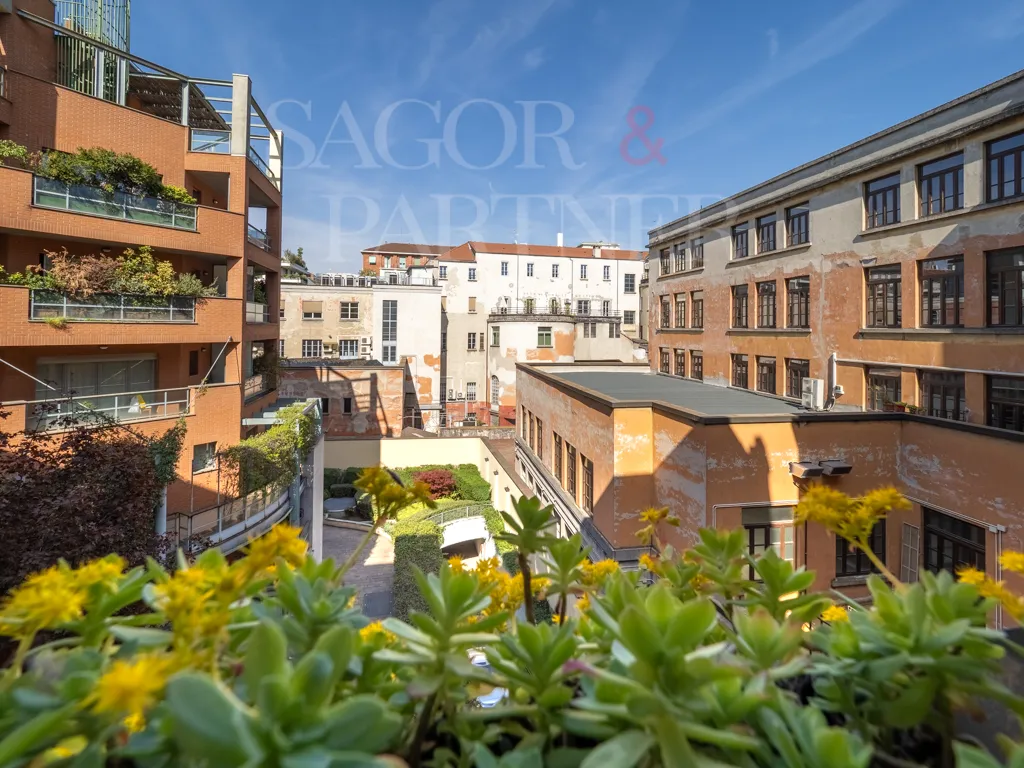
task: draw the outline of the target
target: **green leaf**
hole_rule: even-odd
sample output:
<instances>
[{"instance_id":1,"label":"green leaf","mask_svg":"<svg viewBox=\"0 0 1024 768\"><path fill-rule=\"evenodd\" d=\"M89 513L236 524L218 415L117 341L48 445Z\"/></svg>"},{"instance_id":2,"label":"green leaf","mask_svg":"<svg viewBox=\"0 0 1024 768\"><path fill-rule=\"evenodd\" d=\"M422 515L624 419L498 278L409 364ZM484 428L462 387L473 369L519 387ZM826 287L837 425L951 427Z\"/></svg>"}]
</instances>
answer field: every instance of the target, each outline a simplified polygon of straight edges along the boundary
<instances>
[{"instance_id":1,"label":"green leaf","mask_svg":"<svg viewBox=\"0 0 1024 768\"><path fill-rule=\"evenodd\" d=\"M402 639L416 643L423 646L432 646L433 638L425 633L396 618L391 617L384 620L382 623L383 628L391 632Z\"/></svg>"},{"instance_id":2,"label":"green leaf","mask_svg":"<svg viewBox=\"0 0 1024 768\"><path fill-rule=\"evenodd\" d=\"M324 721L328 726L325 742L327 747L337 750L351 750L376 754L391 749L404 724L400 716L389 710L386 705L375 696L366 694L353 696L327 710Z\"/></svg>"},{"instance_id":3,"label":"green leaf","mask_svg":"<svg viewBox=\"0 0 1024 768\"><path fill-rule=\"evenodd\" d=\"M498 642L499 638L497 635L479 632L463 633L452 635L450 641L450 645L459 645L469 647L477 647L492 644Z\"/></svg>"},{"instance_id":4,"label":"green leaf","mask_svg":"<svg viewBox=\"0 0 1024 768\"><path fill-rule=\"evenodd\" d=\"M271 675L288 676L287 641L283 631L277 623L269 620L264 620L249 636L244 660L243 679L251 697L255 696L264 677Z\"/></svg>"},{"instance_id":5,"label":"green leaf","mask_svg":"<svg viewBox=\"0 0 1024 768\"><path fill-rule=\"evenodd\" d=\"M987 752L983 749L960 742L953 742L953 748L956 759L956 764L957 768L1001 768L1002 763L994 758Z\"/></svg>"},{"instance_id":6,"label":"green leaf","mask_svg":"<svg viewBox=\"0 0 1024 768\"><path fill-rule=\"evenodd\" d=\"M579 768L582 764L583 760L588 756L590 750L578 748L561 747L553 750L549 753L545 762L545 768Z\"/></svg>"},{"instance_id":7,"label":"green leaf","mask_svg":"<svg viewBox=\"0 0 1024 768\"><path fill-rule=\"evenodd\" d=\"M888 727L903 729L908 729L922 722L932 709L938 686L938 680L933 677L928 676L915 679L893 700L882 703L880 708L884 716L884 721Z\"/></svg>"},{"instance_id":8,"label":"green leaf","mask_svg":"<svg viewBox=\"0 0 1024 768\"><path fill-rule=\"evenodd\" d=\"M631 730L620 734L613 738L601 744L591 752L581 764L581 768L632 768L647 754L655 742L654 738L648 733L638 730Z\"/></svg>"},{"instance_id":9,"label":"green leaf","mask_svg":"<svg viewBox=\"0 0 1024 768\"><path fill-rule=\"evenodd\" d=\"M230 691L203 675L193 672L184 672L171 679L166 688L165 704L174 724L173 735L178 747L184 754L213 765L224 766L241 766L251 758L261 757L244 748L243 743L251 744L251 738L242 731L247 728L245 708Z\"/></svg>"},{"instance_id":10,"label":"green leaf","mask_svg":"<svg viewBox=\"0 0 1024 768\"><path fill-rule=\"evenodd\" d=\"M312 709L317 709L325 703L333 690L334 680L332 673L334 668L331 658L325 652L313 650L309 653L297 664L289 684L289 689L292 699Z\"/></svg>"},{"instance_id":11,"label":"green leaf","mask_svg":"<svg viewBox=\"0 0 1024 768\"><path fill-rule=\"evenodd\" d=\"M438 673L433 675L420 675L414 678L408 685L406 690L409 696L415 699L420 698L425 698L438 690L444 681L444 676Z\"/></svg>"},{"instance_id":12,"label":"green leaf","mask_svg":"<svg viewBox=\"0 0 1024 768\"><path fill-rule=\"evenodd\" d=\"M124 644L132 644L139 648L163 648L169 645L173 637L172 633L164 630L148 628L127 626L115 624L108 628L109 633Z\"/></svg>"},{"instance_id":13,"label":"green leaf","mask_svg":"<svg viewBox=\"0 0 1024 768\"><path fill-rule=\"evenodd\" d=\"M681 648L688 652L697 647L717 621L717 613L713 604L708 600L703 598L685 603L676 612L669 625L665 640L667 646Z\"/></svg>"},{"instance_id":14,"label":"green leaf","mask_svg":"<svg viewBox=\"0 0 1024 768\"><path fill-rule=\"evenodd\" d=\"M75 708L74 703L61 708L41 713L16 728L5 736L0 743L0 765L10 765L34 751L41 745L51 740L60 734L59 725L68 719Z\"/></svg>"}]
</instances>

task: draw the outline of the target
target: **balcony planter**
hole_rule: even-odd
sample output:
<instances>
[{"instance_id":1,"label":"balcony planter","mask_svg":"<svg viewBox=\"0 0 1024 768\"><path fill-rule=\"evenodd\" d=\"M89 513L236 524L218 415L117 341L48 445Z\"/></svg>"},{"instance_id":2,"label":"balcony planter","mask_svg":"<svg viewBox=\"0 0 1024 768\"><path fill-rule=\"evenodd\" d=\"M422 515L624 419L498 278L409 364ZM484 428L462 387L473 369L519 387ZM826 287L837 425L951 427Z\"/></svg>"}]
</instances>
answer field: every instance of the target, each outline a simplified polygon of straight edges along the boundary
<instances>
[{"instance_id":1,"label":"balcony planter","mask_svg":"<svg viewBox=\"0 0 1024 768\"><path fill-rule=\"evenodd\" d=\"M148 296L102 293L94 293L88 298L76 298L60 292L39 289L30 291L30 320L48 320L52 318L62 318L70 322L134 322L157 323L194 323L196 319L196 298L188 296Z\"/></svg>"}]
</instances>

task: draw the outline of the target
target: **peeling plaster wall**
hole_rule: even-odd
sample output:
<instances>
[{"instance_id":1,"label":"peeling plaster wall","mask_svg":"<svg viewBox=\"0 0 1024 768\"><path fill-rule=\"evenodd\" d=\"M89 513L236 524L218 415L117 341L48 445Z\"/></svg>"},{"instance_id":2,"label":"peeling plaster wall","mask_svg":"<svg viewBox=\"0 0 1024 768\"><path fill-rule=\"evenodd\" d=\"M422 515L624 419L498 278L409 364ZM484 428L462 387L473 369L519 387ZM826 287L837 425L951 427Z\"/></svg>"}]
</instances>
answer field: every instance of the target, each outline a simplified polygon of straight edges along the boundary
<instances>
[{"instance_id":1,"label":"peeling plaster wall","mask_svg":"<svg viewBox=\"0 0 1024 768\"><path fill-rule=\"evenodd\" d=\"M327 438L361 436L398 436L402 431L405 391L404 368L377 366L365 368L318 366L306 368L284 368L281 373L278 390L279 396L289 398L328 398L329 402L324 414L324 430ZM344 398L352 399L352 414L344 414Z\"/></svg>"},{"instance_id":2,"label":"peeling plaster wall","mask_svg":"<svg viewBox=\"0 0 1024 768\"><path fill-rule=\"evenodd\" d=\"M570 322L542 322L511 320L503 320L489 324L487 336L487 363L490 376L496 376L498 380L498 405L514 409L516 403L516 363L521 362L573 362L573 334L574 324ZM550 328L553 346L544 348L537 347L539 327ZM495 327L499 335L497 347L492 344ZM491 397L493 383L488 379L487 398Z\"/></svg>"},{"instance_id":3,"label":"peeling plaster wall","mask_svg":"<svg viewBox=\"0 0 1024 768\"><path fill-rule=\"evenodd\" d=\"M373 303L372 288L342 288L281 283L281 303L284 313L280 321L280 337L284 342L284 357L297 358L302 356L302 339L321 339L325 346L329 343L336 345L343 339L354 339L358 345L361 339L371 337L373 333ZM302 300L322 302L322 320L303 320ZM355 320L340 320L340 303L358 302L359 319Z\"/></svg>"},{"instance_id":4,"label":"peeling plaster wall","mask_svg":"<svg viewBox=\"0 0 1024 768\"><path fill-rule=\"evenodd\" d=\"M986 251L1024 245L1024 210L1019 203L986 204L985 142L1024 129L1024 118L1017 117L924 150L912 151L927 131L950 130L949 117L930 119L917 135L901 136L898 144L866 155L875 163L855 176L834 180L844 166L836 161L815 176L822 183L813 193L794 192L792 197L741 210L713 226L702 228L695 222L662 229L673 231L652 252L703 235L705 264L702 271L679 275L658 276L659 259L652 255L651 301L648 316L653 332L650 357L652 369L658 369L660 349L702 350L705 382L729 384L732 353L749 355L750 387L756 387L756 357L776 358L776 393L786 393L786 358L809 359L811 377L826 379L827 356L835 351L840 359L837 382L847 390L838 407L860 409L866 405L866 366L904 365L901 398L908 403L921 404L916 369L928 367L964 370L970 422L985 423L986 415L984 371L1019 373L1024 370L1024 347L1015 336L996 334L987 326ZM965 274L964 330L928 332L920 327L919 261L962 254ZM960 151L964 154L964 210L920 220L917 165ZM908 331L865 329L865 267L902 264L902 325ZM777 327L786 325L786 278L810 277L810 331L757 331L757 282L776 281ZM876 231L864 230L863 183L896 172L901 176L900 200L902 224ZM777 214L779 252L732 261L731 227L736 223L750 222L750 248L755 251L754 219L770 213ZM704 330L658 329L661 298L669 297L674 326L675 295L704 291ZM810 201L810 244L784 249L786 207ZM749 330L731 329L731 287L742 284L749 286ZM984 106L994 114L1024 99L1019 82L1012 94L987 99ZM763 195L784 193L784 180ZM961 108L953 113L960 121L968 118ZM892 158L895 150L911 152L904 157Z\"/></svg>"}]
</instances>

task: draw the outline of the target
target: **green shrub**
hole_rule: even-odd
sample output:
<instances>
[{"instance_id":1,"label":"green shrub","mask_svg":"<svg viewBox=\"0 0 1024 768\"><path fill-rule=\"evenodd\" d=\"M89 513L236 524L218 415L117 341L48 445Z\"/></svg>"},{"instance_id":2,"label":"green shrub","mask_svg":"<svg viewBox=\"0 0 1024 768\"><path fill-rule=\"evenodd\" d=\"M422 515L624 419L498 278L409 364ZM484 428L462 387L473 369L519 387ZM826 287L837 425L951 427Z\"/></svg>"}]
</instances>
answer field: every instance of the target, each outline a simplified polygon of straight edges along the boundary
<instances>
[{"instance_id":1,"label":"green shrub","mask_svg":"<svg viewBox=\"0 0 1024 768\"><path fill-rule=\"evenodd\" d=\"M519 573L518 552L514 549L509 549L505 551L500 551L500 555L503 567L510 575L514 576Z\"/></svg>"},{"instance_id":2,"label":"green shrub","mask_svg":"<svg viewBox=\"0 0 1024 768\"><path fill-rule=\"evenodd\" d=\"M14 161L14 165L27 168L31 166L36 159L28 150L26 147L10 140L0 140L0 167L11 162L9 161Z\"/></svg>"},{"instance_id":3,"label":"green shrub","mask_svg":"<svg viewBox=\"0 0 1024 768\"><path fill-rule=\"evenodd\" d=\"M487 502L491 500L491 491L490 484L481 475L477 467L472 464L460 464L455 470L456 486L457 492L460 498L468 501Z\"/></svg>"},{"instance_id":4,"label":"green shrub","mask_svg":"<svg viewBox=\"0 0 1024 768\"><path fill-rule=\"evenodd\" d=\"M418 589L414 575L413 566L420 568L424 573L438 573L445 559L441 551L443 538L439 526L432 522L422 520L410 522L402 522L395 528L394 546L393 615L407 621L410 611L429 612L429 605Z\"/></svg>"},{"instance_id":5,"label":"green shrub","mask_svg":"<svg viewBox=\"0 0 1024 768\"><path fill-rule=\"evenodd\" d=\"M353 484L359 475L361 468L351 467L345 469L333 468L324 468L324 486L328 488L334 485L338 485Z\"/></svg>"},{"instance_id":6,"label":"green shrub","mask_svg":"<svg viewBox=\"0 0 1024 768\"><path fill-rule=\"evenodd\" d=\"M185 188L174 185L164 185L158 196L164 199L170 201L188 205L195 205L197 201Z\"/></svg>"}]
</instances>

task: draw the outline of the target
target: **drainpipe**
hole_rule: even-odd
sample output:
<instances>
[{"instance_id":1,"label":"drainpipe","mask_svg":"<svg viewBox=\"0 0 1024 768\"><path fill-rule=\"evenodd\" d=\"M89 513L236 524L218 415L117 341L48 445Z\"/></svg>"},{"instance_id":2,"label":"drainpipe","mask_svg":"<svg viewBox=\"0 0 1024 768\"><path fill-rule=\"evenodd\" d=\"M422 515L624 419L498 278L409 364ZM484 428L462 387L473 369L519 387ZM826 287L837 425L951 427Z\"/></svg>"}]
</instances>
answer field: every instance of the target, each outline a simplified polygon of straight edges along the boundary
<instances>
[{"instance_id":1,"label":"drainpipe","mask_svg":"<svg viewBox=\"0 0 1024 768\"><path fill-rule=\"evenodd\" d=\"M836 401L835 391L837 376L837 355L833 351L828 358L828 374L827 378L828 394L824 407L825 411L832 411Z\"/></svg>"}]
</instances>

